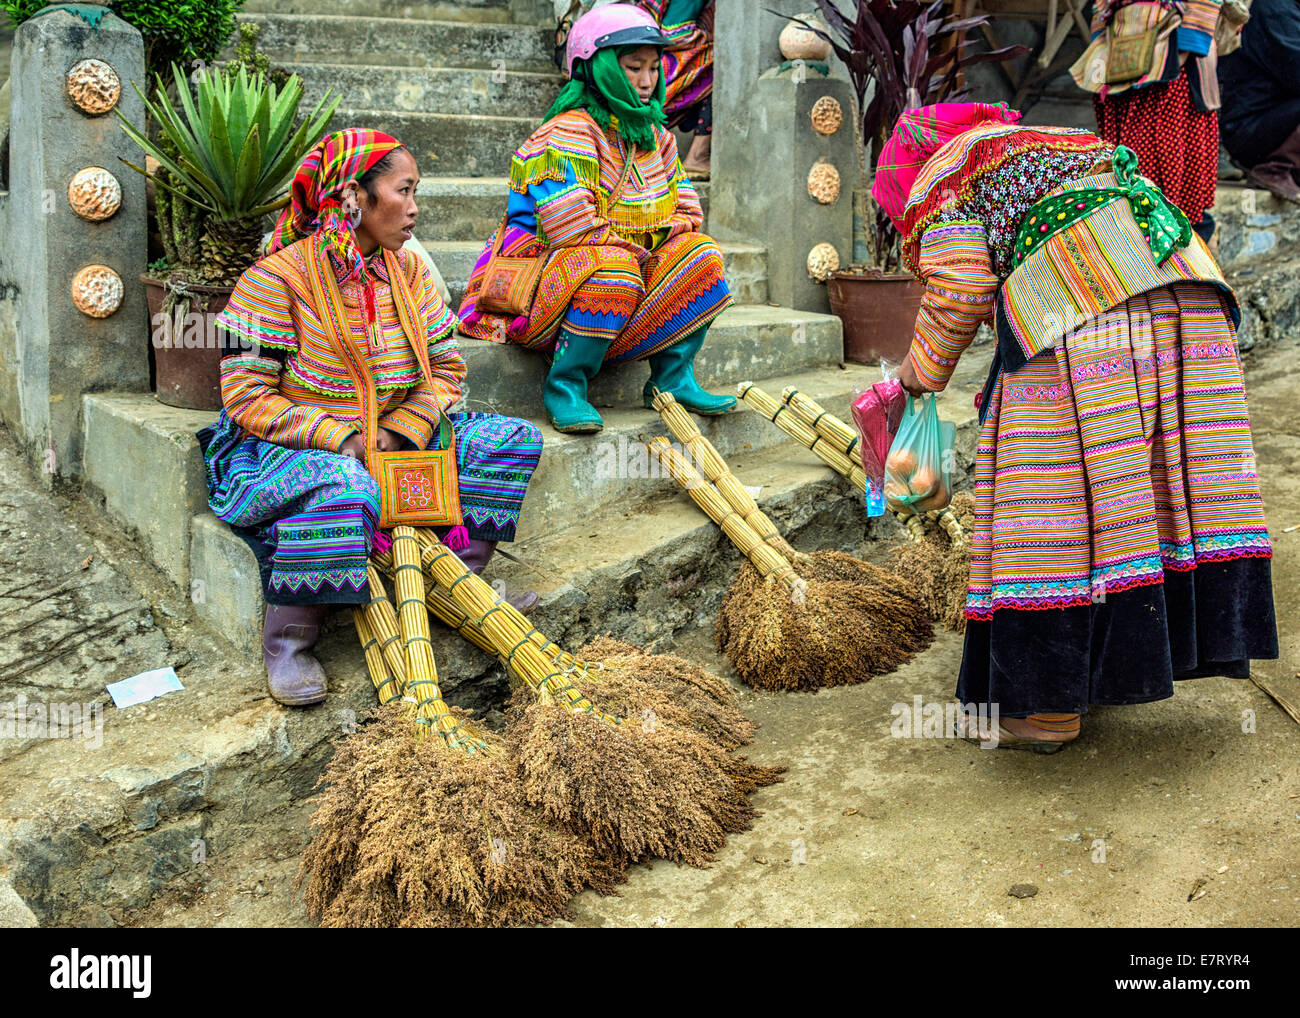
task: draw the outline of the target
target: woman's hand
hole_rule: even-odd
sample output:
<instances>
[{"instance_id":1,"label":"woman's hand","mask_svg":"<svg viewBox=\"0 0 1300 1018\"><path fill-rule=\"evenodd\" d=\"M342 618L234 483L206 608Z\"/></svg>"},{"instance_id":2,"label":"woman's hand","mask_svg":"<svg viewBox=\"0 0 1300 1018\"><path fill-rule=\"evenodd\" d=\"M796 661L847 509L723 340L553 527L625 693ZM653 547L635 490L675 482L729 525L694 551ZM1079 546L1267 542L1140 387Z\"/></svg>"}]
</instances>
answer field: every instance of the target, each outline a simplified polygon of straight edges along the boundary
<instances>
[{"instance_id":1,"label":"woman's hand","mask_svg":"<svg viewBox=\"0 0 1300 1018\"><path fill-rule=\"evenodd\" d=\"M382 452L399 451L402 446L402 438L390 430L380 427L376 439L376 450Z\"/></svg>"},{"instance_id":2,"label":"woman's hand","mask_svg":"<svg viewBox=\"0 0 1300 1018\"><path fill-rule=\"evenodd\" d=\"M360 433L352 433L343 443L339 451L340 454L364 462L366 457L366 450L364 440Z\"/></svg>"},{"instance_id":3,"label":"woman's hand","mask_svg":"<svg viewBox=\"0 0 1300 1018\"><path fill-rule=\"evenodd\" d=\"M897 378L901 385L911 396L918 397L928 391L918 378L915 368L909 355L903 362L898 371Z\"/></svg>"}]
</instances>

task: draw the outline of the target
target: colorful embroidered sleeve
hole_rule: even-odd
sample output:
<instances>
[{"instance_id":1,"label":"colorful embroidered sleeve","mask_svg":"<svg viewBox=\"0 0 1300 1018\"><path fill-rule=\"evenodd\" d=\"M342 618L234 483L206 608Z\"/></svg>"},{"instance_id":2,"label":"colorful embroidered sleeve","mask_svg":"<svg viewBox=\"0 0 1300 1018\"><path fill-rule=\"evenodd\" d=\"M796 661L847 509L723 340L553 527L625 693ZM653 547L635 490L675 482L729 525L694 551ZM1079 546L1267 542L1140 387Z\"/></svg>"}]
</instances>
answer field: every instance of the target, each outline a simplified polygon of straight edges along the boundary
<instances>
[{"instance_id":1,"label":"colorful embroidered sleeve","mask_svg":"<svg viewBox=\"0 0 1300 1018\"><path fill-rule=\"evenodd\" d=\"M1222 4L1222 0L1184 0L1182 19L1176 33L1176 42L1179 50L1202 56L1209 54Z\"/></svg>"},{"instance_id":2,"label":"colorful embroidered sleeve","mask_svg":"<svg viewBox=\"0 0 1300 1018\"><path fill-rule=\"evenodd\" d=\"M427 323L430 365L434 383L432 387L424 380L410 390L402 403L378 420L381 426L406 438L417 448L426 449L437 427L440 411L445 412L460 399L466 375L466 365L460 353L454 332L458 322L454 314L441 299L431 275L422 259L414 258L405 264L412 274L408 277L412 293L421 309L423 320Z\"/></svg>"},{"instance_id":3,"label":"colorful embroidered sleeve","mask_svg":"<svg viewBox=\"0 0 1300 1018\"><path fill-rule=\"evenodd\" d=\"M945 387L961 354L971 342L980 324L991 316L999 280L992 268L985 227L974 221L936 223L921 237L917 271L926 288L918 316L909 356L918 378L928 389L938 391Z\"/></svg>"},{"instance_id":4,"label":"colorful embroidered sleeve","mask_svg":"<svg viewBox=\"0 0 1300 1018\"><path fill-rule=\"evenodd\" d=\"M329 416L323 409L297 404L283 397L279 391L284 352L298 350L290 290L282 278L258 264L244 271L225 310L217 317L216 325L226 332L225 345L242 347L248 351L220 360L220 378L223 403L230 418L244 430L261 439L293 449L319 449L336 452L356 429Z\"/></svg>"}]
</instances>

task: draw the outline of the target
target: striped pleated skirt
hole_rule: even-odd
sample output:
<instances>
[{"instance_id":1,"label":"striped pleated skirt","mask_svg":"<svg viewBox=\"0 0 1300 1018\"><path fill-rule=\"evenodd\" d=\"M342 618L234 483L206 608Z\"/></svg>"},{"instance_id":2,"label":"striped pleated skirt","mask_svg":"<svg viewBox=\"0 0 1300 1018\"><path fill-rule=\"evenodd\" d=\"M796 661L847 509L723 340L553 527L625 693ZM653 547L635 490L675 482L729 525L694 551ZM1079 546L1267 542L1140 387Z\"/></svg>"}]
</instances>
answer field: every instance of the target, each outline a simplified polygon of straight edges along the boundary
<instances>
[{"instance_id":1,"label":"striped pleated skirt","mask_svg":"<svg viewBox=\"0 0 1300 1018\"><path fill-rule=\"evenodd\" d=\"M257 558L266 601L271 604L363 604L369 600L366 565L379 515L379 487L360 461L327 450L295 450L259 439L242 431L223 411L215 425L200 432L212 511L249 545ZM542 437L529 421L480 412L449 413L454 428L463 522L471 538L487 541L513 541L526 490L541 455Z\"/></svg>"},{"instance_id":2,"label":"striped pleated skirt","mask_svg":"<svg viewBox=\"0 0 1300 1018\"><path fill-rule=\"evenodd\" d=\"M1231 323L1216 287L1182 282L1131 298L1069 334L1062 344L997 380L980 430L975 468L976 523L972 534L966 645L957 694L963 701L995 704L1008 717L1044 712L1084 712L1089 705L1145 702L1171 696L1175 679L1204 675L1247 676L1250 660L1278 655L1270 572L1271 546L1264 515L1240 364Z\"/></svg>"}]
</instances>

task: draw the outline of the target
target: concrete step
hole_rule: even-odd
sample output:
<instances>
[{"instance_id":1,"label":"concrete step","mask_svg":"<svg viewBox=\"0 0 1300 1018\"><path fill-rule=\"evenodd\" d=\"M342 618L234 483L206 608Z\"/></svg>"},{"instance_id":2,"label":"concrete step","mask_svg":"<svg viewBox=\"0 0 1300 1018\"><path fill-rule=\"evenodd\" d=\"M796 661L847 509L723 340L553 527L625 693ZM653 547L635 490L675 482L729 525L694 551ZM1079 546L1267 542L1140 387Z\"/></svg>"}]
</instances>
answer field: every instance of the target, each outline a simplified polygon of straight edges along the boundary
<instances>
[{"instance_id":1,"label":"concrete step","mask_svg":"<svg viewBox=\"0 0 1300 1018\"><path fill-rule=\"evenodd\" d=\"M86 487L101 497L109 514L129 527L170 580L185 588L193 582L189 564L193 557L191 519L207 507L207 489L195 432L214 421L215 413L166 407L148 393L97 393L84 396ZM728 391L741 379L801 376L793 382L805 391L845 397L861 370L830 367L840 356L841 331L838 318L763 306L736 306L717 320L697 361L697 378L715 391ZM609 410L607 432L596 442L585 436L561 436L546 427L547 447L540 474L548 476L546 501L561 517L578 505L594 506L626 497L625 484L617 477L603 477L594 492L587 489L597 474L610 471L613 455L658 422L658 416L641 408L641 391L648 371L644 364L626 364L599 374L590 391L594 404ZM469 372L464 407L546 421L541 398L546 365L542 355L515 347L464 338L462 345ZM764 446L780 439L775 428L758 428L744 415L734 414L704 422L702 427L725 453ZM525 525L536 530L552 518L529 513ZM140 484L141 477L156 479L156 483Z\"/></svg>"},{"instance_id":2,"label":"concrete step","mask_svg":"<svg viewBox=\"0 0 1300 1018\"><path fill-rule=\"evenodd\" d=\"M378 0L247 0L242 6L244 14L290 14L330 16L348 16L362 18L421 19L434 19L465 22L472 24L509 22L511 18L511 0Z\"/></svg>"},{"instance_id":3,"label":"concrete step","mask_svg":"<svg viewBox=\"0 0 1300 1018\"><path fill-rule=\"evenodd\" d=\"M765 304L768 297L766 257L766 250L758 245L734 243L720 244L724 256L725 274L737 302L741 304ZM495 227L495 223L489 227L488 233L469 241L436 241L420 237L421 241L437 265L451 293L453 306L458 306L473 267L483 250L485 239Z\"/></svg>"},{"instance_id":4,"label":"concrete step","mask_svg":"<svg viewBox=\"0 0 1300 1018\"><path fill-rule=\"evenodd\" d=\"M329 90L355 109L380 109L416 113L436 112L475 115L542 117L558 92L563 80L557 72L522 71L477 67L385 67L340 63L292 63L284 66L304 78L304 102L314 104Z\"/></svg>"},{"instance_id":5,"label":"concrete step","mask_svg":"<svg viewBox=\"0 0 1300 1018\"><path fill-rule=\"evenodd\" d=\"M453 21L405 20L399 18L258 13L240 16L260 24L259 49L276 64L305 62L372 65L379 58L388 66L432 67L437 66L495 68L517 71L555 72L553 31L528 25L470 23ZM304 5L311 10L312 0Z\"/></svg>"},{"instance_id":6,"label":"concrete step","mask_svg":"<svg viewBox=\"0 0 1300 1018\"><path fill-rule=\"evenodd\" d=\"M533 118L510 116L427 113L372 109L351 106L338 110L331 126L332 131L353 127L368 127L382 130L399 139L415 156L421 173L427 176L445 175L470 176L507 174L514 151L541 123L540 116Z\"/></svg>"},{"instance_id":7,"label":"concrete step","mask_svg":"<svg viewBox=\"0 0 1300 1018\"><path fill-rule=\"evenodd\" d=\"M474 241L481 245L498 225L505 209L508 184L505 176L478 177L434 176L422 169L425 174L417 186L417 196L421 209L421 220L417 227L426 242ZM709 205L709 181L695 183L705 212L706 225Z\"/></svg>"},{"instance_id":8,"label":"concrete step","mask_svg":"<svg viewBox=\"0 0 1300 1018\"><path fill-rule=\"evenodd\" d=\"M816 370L830 370L834 378L842 355L842 329L838 317L761 305L735 305L716 319L694 364L699 383L720 392L743 380L769 378ZM542 391L547 365L544 355L509 344L498 344L461 336L460 347L468 369L466 408L543 419ZM649 368L642 361L607 367L593 381L588 394L596 407L640 407L642 390Z\"/></svg>"}]
</instances>

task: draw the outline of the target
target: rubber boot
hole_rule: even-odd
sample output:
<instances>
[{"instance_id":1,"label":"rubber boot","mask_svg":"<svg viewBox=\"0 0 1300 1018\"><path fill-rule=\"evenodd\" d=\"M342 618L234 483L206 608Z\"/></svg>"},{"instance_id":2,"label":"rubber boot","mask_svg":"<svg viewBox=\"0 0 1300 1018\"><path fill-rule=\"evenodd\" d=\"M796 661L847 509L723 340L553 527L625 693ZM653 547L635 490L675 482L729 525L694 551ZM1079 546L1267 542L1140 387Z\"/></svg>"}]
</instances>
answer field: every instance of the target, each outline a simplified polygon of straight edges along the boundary
<instances>
[{"instance_id":1,"label":"rubber boot","mask_svg":"<svg viewBox=\"0 0 1300 1018\"><path fill-rule=\"evenodd\" d=\"M327 605L288 606L268 605L265 619L263 645L270 692L274 699L285 705L302 706L318 703L326 699L327 690L326 676L320 663L309 652L319 638L321 624L328 610Z\"/></svg>"},{"instance_id":2,"label":"rubber boot","mask_svg":"<svg viewBox=\"0 0 1300 1018\"><path fill-rule=\"evenodd\" d=\"M461 561L475 574L481 574L495 551L497 542L487 541L471 538L469 547L457 554ZM522 614L527 614L535 608L539 601L538 595L533 590L516 591L506 590L502 597Z\"/></svg>"},{"instance_id":3,"label":"rubber boot","mask_svg":"<svg viewBox=\"0 0 1300 1018\"><path fill-rule=\"evenodd\" d=\"M544 387L544 405L553 427L562 433L594 433L603 429L603 422L599 414L587 400L588 384L601 368L609 343L579 335L560 329L552 362Z\"/></svg>"},{"instance_id":4,"label":"rubber boot","mask_svg":"<svg viewBox=\"0 0 1300 1018\"><path fill-rule=\"evenodd\" d=\"M1245 179L1246 186L1264 189L1284 200L1300 204L1300 187L1297 183L1297 177L1300 173L1300 127L1297 127L1281 144L1260 163L1248 170Z\"/></svg>"},{"instance_id":5,"label":"rubber boot","mask_svg":"<svg viewBox=\"0 0 1300 1018\"><path fill-rule=\"evenodd\" d=\"M693 361L703 344L708 329L705 325L678 343L648 358L651 373L643 391L644 405L651 409L655 389L671 393L676 401L691 411L703 415L716 415L728 413L736 406L736 397L710 394L699 386L693 372Z\"/></svg>"}]
</instances>

